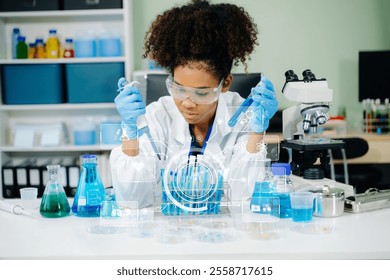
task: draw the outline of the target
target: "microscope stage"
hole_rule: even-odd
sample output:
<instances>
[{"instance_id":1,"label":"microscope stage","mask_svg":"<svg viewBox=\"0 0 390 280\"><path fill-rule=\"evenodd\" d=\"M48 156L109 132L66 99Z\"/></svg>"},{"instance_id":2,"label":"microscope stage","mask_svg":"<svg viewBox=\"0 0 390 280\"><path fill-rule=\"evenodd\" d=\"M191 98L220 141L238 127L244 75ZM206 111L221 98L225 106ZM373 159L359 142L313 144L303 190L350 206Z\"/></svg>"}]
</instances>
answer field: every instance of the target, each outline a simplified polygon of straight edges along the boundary
<instances>
[{"instance_id":1,"label":"microscope stage","mask_svg":"<svg viewBox=\"0 0 390 280\"><path fill-rule=\"evenodd\" d=\"M283 140L282 142L282 146L286 148L290 148L294 150L303 151L311 151L329 149L340 149L345 148L345 143L341 140L335 140L327 138L311 138L313 139L295 140Z\"/></svg>"}]
</instances>

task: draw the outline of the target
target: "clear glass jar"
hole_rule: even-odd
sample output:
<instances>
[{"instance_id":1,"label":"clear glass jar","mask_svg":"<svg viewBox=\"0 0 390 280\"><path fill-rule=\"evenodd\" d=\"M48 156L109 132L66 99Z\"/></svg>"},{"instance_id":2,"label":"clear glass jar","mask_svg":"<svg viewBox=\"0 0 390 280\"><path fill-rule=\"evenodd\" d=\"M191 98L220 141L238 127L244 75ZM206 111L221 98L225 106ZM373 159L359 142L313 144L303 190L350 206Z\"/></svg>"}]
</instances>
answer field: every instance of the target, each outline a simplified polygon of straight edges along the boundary
<instances>
[{"instance_id":1,"label":"clear glass jar","mask_svg":"<svg viewBox=\"0 0 390 280\"><path fill-rule=\"evenodd\" d=\"M279 198L279 213L272 213L282 218L291 218L292 216L291 204L290 197L290 193L294 191L294 187L293 183L290 178L291 171L291 167L289 163L273 163L271 168L273 175L273 179L271 183L271 191L274 196Z\"/></svg>"}]
</instances>

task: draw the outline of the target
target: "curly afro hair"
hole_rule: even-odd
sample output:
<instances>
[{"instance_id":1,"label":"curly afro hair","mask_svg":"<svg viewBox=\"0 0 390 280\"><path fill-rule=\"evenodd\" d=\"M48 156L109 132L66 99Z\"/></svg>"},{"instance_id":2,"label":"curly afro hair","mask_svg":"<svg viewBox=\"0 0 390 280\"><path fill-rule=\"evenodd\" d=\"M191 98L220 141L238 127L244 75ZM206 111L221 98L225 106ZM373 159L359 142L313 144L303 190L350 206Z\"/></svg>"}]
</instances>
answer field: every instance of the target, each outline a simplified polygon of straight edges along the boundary
<instances>
[{"instance_id":1,"label":"curly afro hair","mask_svg":"<svg viewBox=\"0 0 390 280\"><path fill-rule=\"evenodd\" d=\"M150 27L145 36L144 53L142 58L151 58L159 65L172 73L176 66L184 66L191 62L202 62L207 65L205 70L219 79L225 78L230 72L233 65L237 66L241 62L247 68L246 61L250 59L249 56L258 44L257 39L257 27L253 20L243 8L232 4L211 4L207 1L203 0L194 0L190 3L180 7L175 7L166 11L157 17Z\"/></svg>"}]
</instances>

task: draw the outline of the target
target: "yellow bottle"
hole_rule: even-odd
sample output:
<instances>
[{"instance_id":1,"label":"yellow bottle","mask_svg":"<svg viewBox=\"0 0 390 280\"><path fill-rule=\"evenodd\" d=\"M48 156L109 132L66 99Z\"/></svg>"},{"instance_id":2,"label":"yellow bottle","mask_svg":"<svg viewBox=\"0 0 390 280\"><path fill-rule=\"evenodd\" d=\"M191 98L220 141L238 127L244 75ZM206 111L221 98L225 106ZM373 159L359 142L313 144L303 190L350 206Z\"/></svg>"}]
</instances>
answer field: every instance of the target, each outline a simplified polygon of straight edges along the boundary
<instances>
[{"instance_id":1,"label":"yellow bottle","mask_svg":"<svg viewBox=\"0 0 390 280\"><path fill-rule=\"evenodd\" d=\"M46 43L46 52L47 58L59 58L60 56L60 43L58 38L56 29L50 29L49 32L49 37Z\"/></svg>"}]
</instances>

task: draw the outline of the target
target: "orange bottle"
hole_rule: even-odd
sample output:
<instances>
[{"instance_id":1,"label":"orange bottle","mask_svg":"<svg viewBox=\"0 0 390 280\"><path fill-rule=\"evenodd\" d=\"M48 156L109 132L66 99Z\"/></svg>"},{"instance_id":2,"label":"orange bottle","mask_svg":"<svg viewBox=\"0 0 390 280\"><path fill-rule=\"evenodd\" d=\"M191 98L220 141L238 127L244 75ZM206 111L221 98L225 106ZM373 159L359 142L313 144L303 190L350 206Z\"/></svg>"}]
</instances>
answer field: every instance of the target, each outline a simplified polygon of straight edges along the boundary
<instances>
[{"instance_id":1,"label":"orange bottle","mask_svg":"<svg viewBox=\"0 0 390 280\"><path fill-rule=\"evenodd\" d=\"M45 48L43 40L44 39L38 38L37 37L35 45L35 49L34 58L38 58L43 59L41 58L46 58Z\"/></svg>"}]
</instances>

